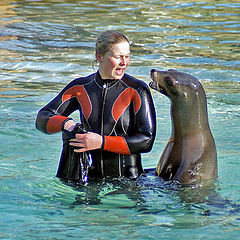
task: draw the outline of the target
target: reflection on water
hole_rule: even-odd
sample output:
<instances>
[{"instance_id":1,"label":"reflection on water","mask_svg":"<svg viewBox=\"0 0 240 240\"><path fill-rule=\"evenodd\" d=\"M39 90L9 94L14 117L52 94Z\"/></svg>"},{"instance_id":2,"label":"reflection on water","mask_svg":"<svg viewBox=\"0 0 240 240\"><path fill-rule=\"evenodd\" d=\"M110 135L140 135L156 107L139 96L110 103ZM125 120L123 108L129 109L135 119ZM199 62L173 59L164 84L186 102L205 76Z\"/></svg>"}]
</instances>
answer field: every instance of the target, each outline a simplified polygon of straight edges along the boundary
<instances>
[{"instance_id":1,"label":"reflection on water","mask_svg":"<svg viewBox=\"0 0 240 240\"><path fill-rule=\"evenodd\" d=\"M126 239L156 239L160 236L164 239L178 239L180 235L189 239L196 238L216 239L216 231L225 239L237 239L239 230L239 207L240 189L237 181L240 177L239 165L240 143L239 125L240 111L240 83L239 79L240 63L239 57L240 53L240 2L232 0L211 0L207 1L187 0L174 1L138 0L116 2L109 0L81 1L63 0L0 0L0 139L1 143L0 160L0 186L1 196L0 237L7 239L62 239L71 238ZM149 175L134 182L116 180L112 181L102 181L79 188L73 188L53 178L56 172L61 148L60 135L49 136L36 131L34 124L37 111L60 91L68 82L77 77L93 73L91 64L94 59L94 46L97 35L106 29L116 29L125 33L131 41L132 56L128 73L148 83L150 70L155 67L160 70L174 68L194 75L201 81L206 91L208 100L209 121L217 145L219 169L219 177L216 183L197 188L193 187L180 188L176 185L164 182L155 176ZM152 152L143 155L143 164L145 168L154 168L171 132L168 98L152 90L157 114L158 133Z\"/></svg>"},{"instance_id":2,"label":"reflection on water","mask_svg":"<svg viewBox=\"0 0 240 240\"><path fill-rule=\"evenodd\" d=\"M99 1L84 2L68 1L16 1L17 5L1 5L11 11L3 11L4 22L3 26L1 48L15 56L10 60L6 54L7 61L24 60L25 64L21 66L6 64L6 68L26 68L29 62L34 62L33 69L38 68L41 63L64 63L65 68L68 63L76 64L72 71L76 71L77 65L89 66L94 54L94 42L97 35L105 29L119 29L127 34L132 43L132 65L155 66L190 69L225 70L239 70L239 53L240 49L239 30L239 3L231 3L227 4L223 1L213 1L203 2L193 1L175 2L169 1L162 3L154 1L133 1L129 2ZM58 65L63 68L63 64ZM67 68L67 72L72 70Z\"/></svg>"}]
</instances>

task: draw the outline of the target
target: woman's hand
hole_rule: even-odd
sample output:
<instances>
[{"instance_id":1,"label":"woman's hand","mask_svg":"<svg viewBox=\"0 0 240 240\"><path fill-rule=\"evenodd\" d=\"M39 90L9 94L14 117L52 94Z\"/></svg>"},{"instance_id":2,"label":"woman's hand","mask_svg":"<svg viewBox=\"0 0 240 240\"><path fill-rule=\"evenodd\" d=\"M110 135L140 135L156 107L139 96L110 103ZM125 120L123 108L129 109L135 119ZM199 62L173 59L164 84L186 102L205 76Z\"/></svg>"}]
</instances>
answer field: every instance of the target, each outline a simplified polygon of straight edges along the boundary
<instances>
[{"instance_id":1,"label":"woman's hand","mask_svg":"<svg viewBox=\"0 0 240 240\"><path fill-rule=\"evenodd\" d=\"M73 151L78 152L83 152L91 150L100 149L102 145L103 139L101 135L92 132L88 132L84 134L76 134L75 136L76 138L70 140L70 145L73 146L80 148Z\"/></svg>"}]
</instances>

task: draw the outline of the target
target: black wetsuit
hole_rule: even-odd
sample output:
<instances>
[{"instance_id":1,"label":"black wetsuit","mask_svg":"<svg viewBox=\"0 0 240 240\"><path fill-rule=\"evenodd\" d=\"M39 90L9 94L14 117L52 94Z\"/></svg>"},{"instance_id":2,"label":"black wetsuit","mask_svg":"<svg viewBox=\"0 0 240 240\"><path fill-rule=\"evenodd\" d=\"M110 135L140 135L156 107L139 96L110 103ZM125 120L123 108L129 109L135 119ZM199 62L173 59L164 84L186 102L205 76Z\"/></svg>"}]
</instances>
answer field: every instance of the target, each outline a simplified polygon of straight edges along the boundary
<instances>
[{"instance_id":1,"label":"black wetsuit","mask_svg":"<svg viewBox=\"0 0 240 240\"><path fill-rule=\"evenodd\" d=\"M125 176L131 178L138 178L143 172L140 153L147 152L151 150L154 141L156 130L156 119L154 107L151 95L147 85L143 82L134 78L126 73L121 80L103 80L98 72L89 76L76 79L69 83L52 101L39 111L36 122L36 127L43 132L48 134L61 131L64 123L72 112L79 109L81 122L88 130L99 134L103 136L104 141L101 149L91 151L93 163L89 171L89 178L100 178L108 176ZM64 161L63 156L60 162L57 176L61 178L61 166Z\"/></svg>"}]
</instances>

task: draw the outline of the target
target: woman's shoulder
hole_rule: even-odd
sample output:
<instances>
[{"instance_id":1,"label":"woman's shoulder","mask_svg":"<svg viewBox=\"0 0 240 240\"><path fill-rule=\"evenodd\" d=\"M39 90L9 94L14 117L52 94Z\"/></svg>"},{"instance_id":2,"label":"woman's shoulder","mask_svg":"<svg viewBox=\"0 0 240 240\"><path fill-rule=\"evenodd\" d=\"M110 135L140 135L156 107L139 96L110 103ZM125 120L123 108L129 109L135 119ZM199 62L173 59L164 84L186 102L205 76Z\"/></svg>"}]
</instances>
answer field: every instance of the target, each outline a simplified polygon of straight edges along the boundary
<instances>
[{"instance_id":1,"label":"woman's shoulder","mask_svg":"<svg viewBox=\"0 0 240 240\"><path fill-rule=\"evenodd\" d=\"M136 78L130 75L125 73L122 79L122 81L130 87L132 87L136 89L137 88L147 88L148 90L148 85L143 81Z\"/></svg>"},{"instance_id":2,"label":"woman's shoulder","mask_svg":"<svg viewBox=\"0 0 240 240\"><path fill-rule=\"evenodd\" d=\"M85 85L90 83L95 80L95 77L96 73L93 73L93 74L83 77L79 77L71 81L68 85L69 87L75 85Z\"/></svg>"}]
</instances>

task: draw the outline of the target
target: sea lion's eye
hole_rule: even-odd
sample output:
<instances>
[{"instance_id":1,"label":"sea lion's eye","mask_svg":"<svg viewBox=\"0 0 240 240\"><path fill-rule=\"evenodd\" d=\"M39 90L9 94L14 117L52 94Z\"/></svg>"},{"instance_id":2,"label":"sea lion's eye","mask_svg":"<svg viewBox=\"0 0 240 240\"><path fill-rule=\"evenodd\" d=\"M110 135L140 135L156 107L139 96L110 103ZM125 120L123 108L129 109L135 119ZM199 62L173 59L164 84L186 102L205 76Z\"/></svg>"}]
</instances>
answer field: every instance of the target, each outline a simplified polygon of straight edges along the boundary
<instances>
[{"instance_id":1,"label":"sea lion's eye","mask_svg":"<svg viewBox=\"0 0 240 240\"><path fill-rule=\"evenodd\" d=\"M174 86L173 85L173 82L171 78L169 77L165 77L164 80L166 84L170 87Z\"/></svg>"}]
</instances>

